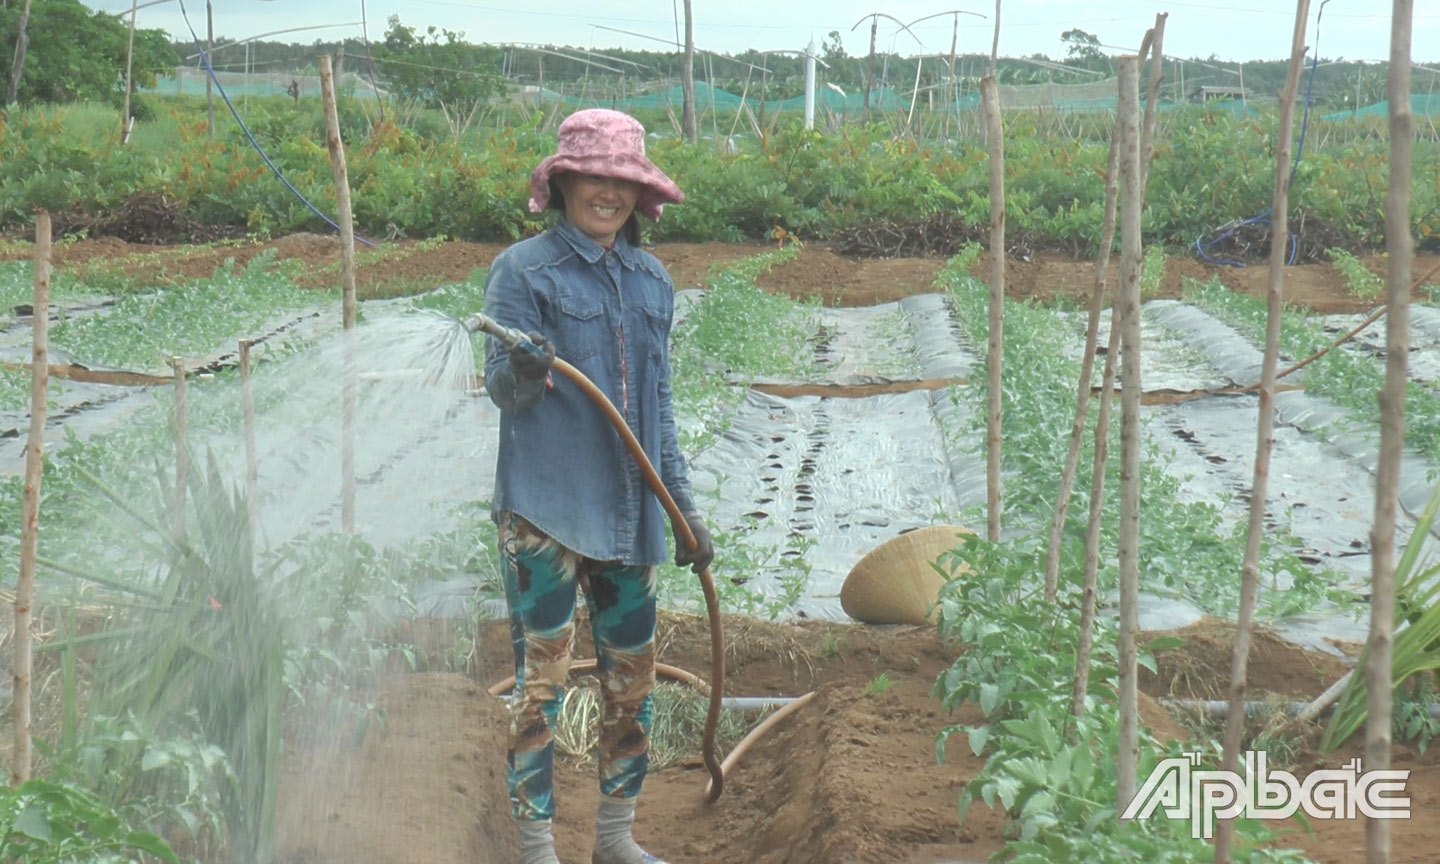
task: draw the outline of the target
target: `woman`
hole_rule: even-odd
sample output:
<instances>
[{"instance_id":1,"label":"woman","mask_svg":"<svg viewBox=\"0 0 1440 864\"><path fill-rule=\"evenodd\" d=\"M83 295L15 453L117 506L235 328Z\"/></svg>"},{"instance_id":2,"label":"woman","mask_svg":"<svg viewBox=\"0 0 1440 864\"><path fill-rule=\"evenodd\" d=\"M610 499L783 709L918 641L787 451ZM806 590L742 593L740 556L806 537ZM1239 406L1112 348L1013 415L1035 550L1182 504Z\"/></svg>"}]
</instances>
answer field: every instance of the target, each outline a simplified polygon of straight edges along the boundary
<instances>
[{"instance_id":1,"label":"woman","mask_svg":"<svg viewBox=\"0 0 1440 864\"><path fill-rule=\"evenodd\" d=\"M665 513L603 413L571 381L549 374L555 355L573 364L602 390L627 420L700 543L692 552L677 537L675 562L702 571L713 557L712 542L696 509L679 447L670 387L668 338L673 315L673 285L660 261L640 247L637 211L657 221L664 204L683 201L680 188L644 156L644 129L636 120L620 112L595 108L574 113L560 125L557 152L540 163L531 176L531 211L558 210L562 215L546 232L505 249L494 261L486 285L486 313L502 324L528 332L542 355L487 342L485 381L492 400L502 411L492 515L498 526L517 673L509 752L509 789L525 864L556 864L552 832L553 732L570 659L577 585L586 593L605 699L600 746L600 798L593 864L664 864L637 845L630 831L646 770L654 668L657 566L666 558Z\"/></svg>"}]
</instances>

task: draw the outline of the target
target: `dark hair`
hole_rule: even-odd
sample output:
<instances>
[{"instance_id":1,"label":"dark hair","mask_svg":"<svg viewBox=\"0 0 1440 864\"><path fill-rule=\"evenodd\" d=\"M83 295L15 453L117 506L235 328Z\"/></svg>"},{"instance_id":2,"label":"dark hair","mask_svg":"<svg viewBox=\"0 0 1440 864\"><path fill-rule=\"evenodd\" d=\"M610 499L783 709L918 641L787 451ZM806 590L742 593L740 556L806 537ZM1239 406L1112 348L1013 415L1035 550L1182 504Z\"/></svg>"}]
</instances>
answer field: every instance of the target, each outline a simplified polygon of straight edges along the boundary
<instances>
[{"instance_id":1,"label":"dark hair","mask_svg":"<svg viewBox=\"0 0 1440 864\"><path fill-rule=\"evenodd\" d=\"M642 245L641 226L637 213L632 210L620 232L631 245L638 248ZM564 196L555 177L550 177L549 182L550 196L548 208L564 212L565 208Z\"/></svg>"}]
</instances>

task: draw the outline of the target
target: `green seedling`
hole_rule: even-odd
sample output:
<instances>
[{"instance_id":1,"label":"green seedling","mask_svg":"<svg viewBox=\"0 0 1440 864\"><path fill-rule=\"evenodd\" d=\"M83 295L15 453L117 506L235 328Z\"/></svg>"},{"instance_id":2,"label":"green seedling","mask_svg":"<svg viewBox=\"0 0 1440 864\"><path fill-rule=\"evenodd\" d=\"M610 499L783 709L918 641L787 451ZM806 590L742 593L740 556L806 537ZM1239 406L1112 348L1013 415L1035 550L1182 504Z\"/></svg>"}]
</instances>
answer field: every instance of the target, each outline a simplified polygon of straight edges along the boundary
<instances>
[{"instance_id":1,"label":"green seedling","mask_svg":"<svg viewBox=\"0 0 1440 864\"><path fill-rule=\"evenodd\" d=\"M864 690L864 695L868 697L873 697L881 695L888 691L895 684L889 676L888 672L881 672L868 683Z\"/></svg>"},{"instance_id":2,"label":"green seedling","mask_svg":"<svg viewBox=\"0 0 1440 864\"><path fill-rule=\"evenodd\" d=\"M1342 249L1334 248L1327 250L1326 254L1334 263L1335 268L1342 274L1352 295L1364 301L1374 301L1384 293L1385 284L1383 279L1372 272L1354 255Z\"/></svg>"}]
</instances>

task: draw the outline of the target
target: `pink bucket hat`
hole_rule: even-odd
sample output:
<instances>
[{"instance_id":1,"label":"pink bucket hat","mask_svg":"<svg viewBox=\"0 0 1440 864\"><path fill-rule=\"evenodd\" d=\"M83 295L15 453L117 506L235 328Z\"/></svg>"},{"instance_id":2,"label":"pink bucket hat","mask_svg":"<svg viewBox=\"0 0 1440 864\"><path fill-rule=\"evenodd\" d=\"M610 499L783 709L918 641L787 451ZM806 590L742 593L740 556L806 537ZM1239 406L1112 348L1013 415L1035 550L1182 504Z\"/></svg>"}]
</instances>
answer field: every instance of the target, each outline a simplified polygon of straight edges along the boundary
<instances>
[{"instance_id":1,"label":"pink bucket hat","mask_svg":"<svg viewBox=\"0 0 1440 864\"><path fill-rule=\"evenodd\" d=\"M567 117L559 126L557 152L543 160L533 171L530 183L532 196L529 202L531 212L543 212L550 203L550 180L557 175L571 171L632 181L641 187L635 209L658 222L664 203L679 203L685 198L678 186L645 156L644 128L635 118L618 111L598 108L578 111Z\"/></svg>"}]
</instances>

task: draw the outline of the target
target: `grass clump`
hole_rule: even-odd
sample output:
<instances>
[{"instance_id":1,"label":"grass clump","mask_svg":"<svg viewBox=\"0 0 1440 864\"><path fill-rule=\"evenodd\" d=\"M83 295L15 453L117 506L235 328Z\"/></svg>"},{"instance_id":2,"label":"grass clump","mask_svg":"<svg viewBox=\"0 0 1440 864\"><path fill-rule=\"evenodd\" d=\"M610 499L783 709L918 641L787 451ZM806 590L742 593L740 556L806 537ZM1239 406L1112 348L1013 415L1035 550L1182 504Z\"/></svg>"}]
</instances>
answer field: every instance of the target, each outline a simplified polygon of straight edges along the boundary
<instances>
[{"instance_id":1,"label":"grass clump","mask_svg":"<svg viewBox=\"0 0 1440 864\"><path fill-rule=\"evenodd\" d=\"M228 345L236 334L255 333L282 313L314 306L318 300L316 292L299 288L293 282L271 271L275 251L270 250L254 257L243 269L236 269L231 261L211 278L148 294L128 294L102 313L65 318L51 326L51 345L85 363L144 370L162 366L167 356L206 356Z\"/></svg>"},{"instance_id":2,"label":"grass clump","mask_svg":"<svg viewBox=\"0 0 1440 864\"><path fill-rule=\"evenodd\" d=\"M659 770L695 757L703 734L709 697L686 685L658 682L652 690L652 725L649 737L648 758L651 769ZM598 679L588 677L566 688L561 705L555 738L557 750L577 758L594 758L599 739L599 724L603 705ZM721 713L716 735L717 746L722 750L728 750L748 733L749 723L741 712L725 711Z\"/></svg>"},{"instance_id":3,"label":"grass clump","mask_svg":"<svg viewBox=\"0 0 1440 864\"><path fill-rule=\"evenodd\" d=\"M1384 280L1372 272L1353 254L1343 249L1333 248L1327 250L1326 254L1330 257L1336 268L1346 280L1347 286L1353 296L1364 301L1374 301L1384 293Z\"/></svg>"}]
</instances>

